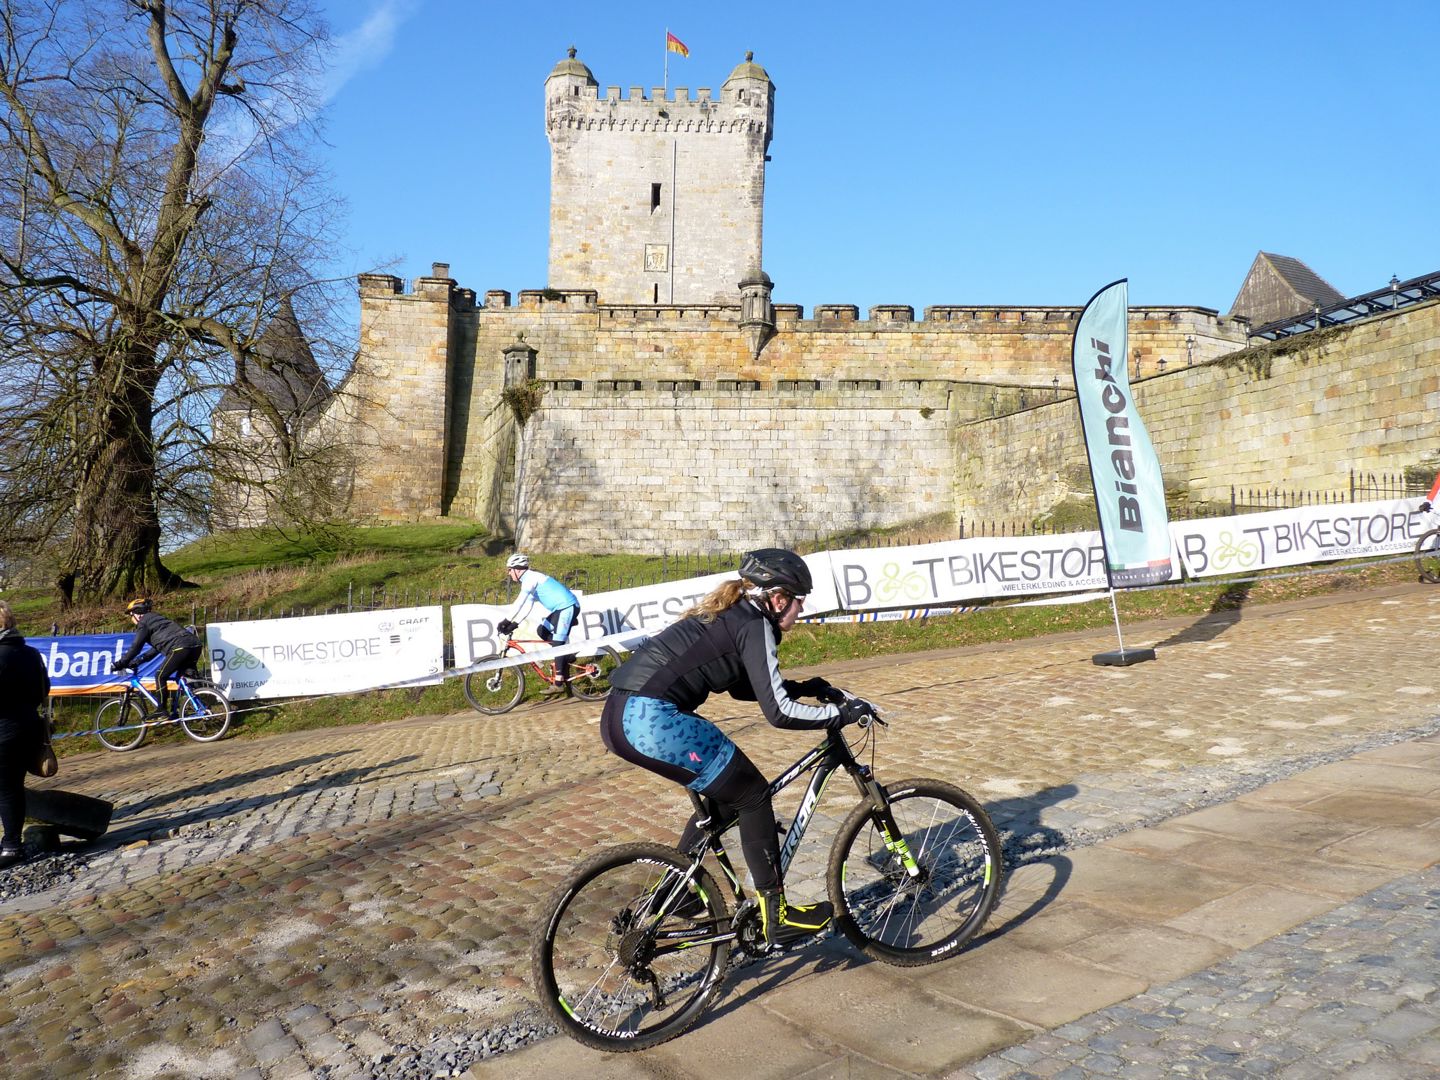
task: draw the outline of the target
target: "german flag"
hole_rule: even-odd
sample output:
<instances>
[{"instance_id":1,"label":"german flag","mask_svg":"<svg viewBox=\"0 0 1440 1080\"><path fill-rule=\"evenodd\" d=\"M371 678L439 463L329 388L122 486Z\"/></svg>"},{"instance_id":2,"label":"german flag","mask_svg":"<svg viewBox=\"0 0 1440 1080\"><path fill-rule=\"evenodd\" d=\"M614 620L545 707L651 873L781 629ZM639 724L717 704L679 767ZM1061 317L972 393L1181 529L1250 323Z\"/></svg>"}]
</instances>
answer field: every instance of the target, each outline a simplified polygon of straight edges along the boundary
<instances>
[{"instance_id":1,"label":"german flag","mask_svg":"<svg viewBox=\"0 0 1440 1080\"><path fill-rule=\"evenodd\" d=\"M687 46L674 35L667 31L666 34L666 47L668 51L676 53L688 59L689 53Z\"/></svg>"}]
</instances>

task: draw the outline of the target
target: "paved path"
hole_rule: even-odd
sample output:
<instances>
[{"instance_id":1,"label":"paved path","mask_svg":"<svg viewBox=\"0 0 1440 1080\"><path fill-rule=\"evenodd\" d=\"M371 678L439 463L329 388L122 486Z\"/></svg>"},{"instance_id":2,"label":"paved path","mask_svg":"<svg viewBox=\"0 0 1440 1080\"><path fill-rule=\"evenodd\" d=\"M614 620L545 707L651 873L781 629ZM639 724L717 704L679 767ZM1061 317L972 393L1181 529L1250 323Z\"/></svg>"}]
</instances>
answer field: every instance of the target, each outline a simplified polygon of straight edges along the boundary
<instances>
[{"instance_id":1,"label":"paved path","mask_svg":"<svg viewBox=\"0 0 1440 1080\"><path fill-rule=\"evenodd\" d=\"M680 1041L638 1055L598 1056L558 1037L475 1065L473 1075L1149 1076L1184 1059L1191 1075L1304 1077L1347 1055L1361 1075L1435 1076L1436 860L1440 855L1440 744L1435 740L1440 589L1401 587L1127 630L1128 644L1157 646L1158 661L1123 670L1089 663L1114 635L1091 634L824 668L836 681L885 703L895 724L876 761L880 776L943 775L980 796L1003 827L1018 867L984 944L939 967L906 971L870 963L834 940L736 973L723 1005ZM524 951L536 904L587 850L619 839L668 837L685 812L681 792L600 752L594 705L530 707L499 720L464 714L205 746L176 744L65 760L59 785L117 801L113 836L71 880L40 896L0 901L0 1072L17 1075L328 1077L402 1075L406 1048L523 1024L531 1006ZM789 762L805 744L736 708L713 710L767 771ZM1329 1018L1345 1031L1320 1048L1298 1038ZM822 827L808 838L810 866L829 841Z\"/></svg>"}]
</instances>

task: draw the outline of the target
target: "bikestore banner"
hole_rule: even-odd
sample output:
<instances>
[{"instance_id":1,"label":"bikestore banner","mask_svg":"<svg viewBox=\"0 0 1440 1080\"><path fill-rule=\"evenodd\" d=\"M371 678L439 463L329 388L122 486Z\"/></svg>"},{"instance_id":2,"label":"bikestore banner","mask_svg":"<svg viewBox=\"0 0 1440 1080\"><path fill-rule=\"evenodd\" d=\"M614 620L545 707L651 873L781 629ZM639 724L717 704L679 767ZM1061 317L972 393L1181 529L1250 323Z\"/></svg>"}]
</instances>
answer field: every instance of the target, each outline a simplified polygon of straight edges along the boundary
<instances>
[{"instance_id":1,"label":"bikestore banner","mask_svg":"<svg viewBox=\"0 0 1440 1080\"><path fill-rule=\"evenodd\" d=\"M717 586L735 579L735 572L723 572L697 578L610 591L581 597L581 613L566 648L540 646L479 668L483 670L534 660L539 661L566 653L588 656L584 645L605 646L628 652L647 637L670 625ZM514 605L477 605L452 606L451 618L456 667L471 668L499 652L505 640L495 629L495 624L512 610ZM838 609L829 553L804 555L815 585L803 608L805 617ZM516 633L522 640L535 637L532 619Z\"/></svg>"},{"instance_id":2,"label":"bikestore banner","mask_svg":"<svg viewBox=\"0 0 1440 1080\"><path fill-rule=\"evenodd\" d=\"M1124 278L1097 292L1089 301L1076 324L1072 347L1073 375L1101 531L1106 549L1109 585L1114 589L1162 583L1172 578L1172 554L1162 480L1157 456L1135 404L1128 380L1128 283Z\"/></svg>"},{"instance_id":3,"label":"bikestore banner","mask_svg":"<svg viewBox=\"0 0 1440 1080\"><path fill-rule=\"evenodd\" d=\"M129 649L134 635L127 633L46 637L26 637L26 643L40 652L46 663L51 685L50 696L61 697L122 691L128 677L113 674L113 664ZM158 654L141 664L140 671L142 677L155 675L161 665L162 658ZM145 682L153 688L153 678Z\"/></svg>"},{"instance_id":4,"label":"bikestore banner","mask_svg":"<svg viewBox=\"0 0 1440 1080\"><path fill-rule=\"evenodd\" d=\"M953 603L982 597L1000 597L1032 593L1087 590L1106 587L1104 551L1098 531L1055 536L976 538L894 548L826 552L835 601L830 607L855 612ZM804 614L813 614L809 602Z\"/></svg>"},{"instance_id":5,"label":"bikestore banner","mask_svg":"<svg viewBox=\"0 0 1440 1080\"><path fill-rule=\"evenodd\" d=\"M211 679L233 700L302 696L363 690L399 684L424 685L442 682L444 647L443 608L433 606L293 618L211 624L206 627Z\"/></svg>"},{"instance_id":6,"label":"bikestore banner","mask_svg":"<svg viewBox=\"0 0 1440 1080\"><path fill-rule=\"evenodd\" d=\"M570 645L597 641L630 631L656 632L678 619L680 615L721 582L733 579L733 572L692 579L579 596L582 611L570 634ZM456 667L469 667L484 658L499 653L506 639L494 627L513 610L514 603L504 605L460 604L451 608L451 628ZM544 613L532 609L531 616L514 635L521 640L536 639L535 624ZM558 654L539 651L548 647L540 642L530 653L540 652L539 658ZM629 648L618 641L604 642L618 648ZM571 648L570 652L583 654L583 650ZM515 662L522 662L517 653Z\"/></svg>"},{"instance_id":7,"label":"bikestore banner","mask_svg":"<svg viewBox=\"0 0 1440 1080\"><path fill-rule=\"evenodd\" d=\"M1238 573L1317 562L1409 552L1426 529L1414 499L1300 507L1225 518L1195 520L1172 524L1171 530L1187 575L1193 578Z\"/></svg>"}]
</instances>

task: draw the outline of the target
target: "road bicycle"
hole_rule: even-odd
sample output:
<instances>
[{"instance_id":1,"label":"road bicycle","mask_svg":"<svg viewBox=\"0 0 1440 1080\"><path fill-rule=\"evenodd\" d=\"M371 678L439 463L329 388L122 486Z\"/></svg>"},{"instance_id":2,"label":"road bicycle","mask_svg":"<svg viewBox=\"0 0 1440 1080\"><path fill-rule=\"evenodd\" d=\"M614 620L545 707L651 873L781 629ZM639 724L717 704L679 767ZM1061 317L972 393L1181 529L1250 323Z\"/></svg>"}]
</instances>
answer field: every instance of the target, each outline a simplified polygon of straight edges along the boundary
<instances>
[{"instance_id":1,"label":"road bicycle","mask_svg":"<svg viewBox=\"0 0 1440 1080\"><path fill-rule=\"evenodd\" d=\"M1429 583L1440 583L1440 527L1434 527L1423 533L1415 543L1414 556L1420 582ZM1435 521L1433 511L1425 511L1431 522Z\"/></svg>"},{"instance_id":2,"label":"road bicycle","mask_svg":"<svg viewBox=\"0 0 1440 1080\"><path fill-rule=\"evenodd\" d=\"M492 715L505 713L517 706L525 694L525 666L533 670L535 676L550 687L559 689L567 685L574 695L585 700L600 700L607 696L610 690L609 675L623 662L621 654L612 647L603 646L590 657L573 657L568 679L562 681L553 669L553 662L543 665L537 661L467 674L463 682L464 696L478 712ZM541 640L507 638L501 651L476 661L480 663L548 647L553 643Z\"/></svg>"},{"instance_id":3,"label":"road bicycle","mask_svg":"<svg viewBox=\"0 0 1440 1080\"><path fill-rule=\"evenodd\" d=\"M229 730L232 706L224 694L193 671L177 673L174 677L178 704L177 716L173 719L161 710L159 699L143 684L137 671L132 669L122 695L106 701L98 707L95 718L95 733L102 744L112 751L130 751L142 745L150 730L177 723L191 739L200 742L213 742L223 737Z\"/></svg>"},{"instance_id":4,"label":"road bicycle","mask_svg":"<svg viewBox=\"0 0 1440 1080\"><path fill-rule=\"evenodd\" d=\"M542 1005L563 1032L591 1048L622 1053L656 1045L686 1032L716 997L732 946L751 958L768 954L754 897L745 890L721 839L735 818L723 819L714 801L690 791L703 835L687 852L655 843L630 844L601 851L581 865L548 902L532 943L532 977ZM836 926L852 944L874 959L901 966L921 966L957 955L982 927L997 899L1004 872L1000 842L986 811L966 792L940 779L913 779L883 786L873 775L875 732L884 725L878 716L862 723L859 746L870 743L872 765L861 764L841 731L833 731L769 785L773 796L808 771L812 776L780 848L782 881L800 843L827 780L840 768L851 776L862 799L839 828L829 853L825 880ZM735 898L734 917L704 860L712 854Z\"/></svg>"}]
</instances>

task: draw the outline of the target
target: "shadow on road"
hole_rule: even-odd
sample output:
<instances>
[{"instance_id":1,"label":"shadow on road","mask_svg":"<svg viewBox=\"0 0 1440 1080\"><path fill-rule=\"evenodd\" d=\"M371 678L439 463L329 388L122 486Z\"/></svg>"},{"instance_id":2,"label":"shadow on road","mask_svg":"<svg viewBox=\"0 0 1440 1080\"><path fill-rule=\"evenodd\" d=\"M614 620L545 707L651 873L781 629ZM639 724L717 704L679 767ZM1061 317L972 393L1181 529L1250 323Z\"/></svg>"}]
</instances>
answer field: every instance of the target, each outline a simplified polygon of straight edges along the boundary
<instances>
[{"instance_id":1,"label":"shadow on road","mask_svg":"<svg viewBox=\"0 0 1440 1080\"><path fill-rule=\"evenodd\" d=\"M1243 607L1246 602L1253 583L1244 582L1232 585L1223 590L1213 603L1209 612L1189 627L1165 640L1155 643L1156 648L1179 644L1209 641L1221 635L1241 620Z\"/></svg>"}]
</instances>

